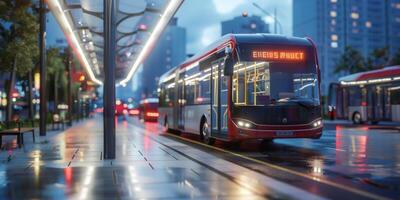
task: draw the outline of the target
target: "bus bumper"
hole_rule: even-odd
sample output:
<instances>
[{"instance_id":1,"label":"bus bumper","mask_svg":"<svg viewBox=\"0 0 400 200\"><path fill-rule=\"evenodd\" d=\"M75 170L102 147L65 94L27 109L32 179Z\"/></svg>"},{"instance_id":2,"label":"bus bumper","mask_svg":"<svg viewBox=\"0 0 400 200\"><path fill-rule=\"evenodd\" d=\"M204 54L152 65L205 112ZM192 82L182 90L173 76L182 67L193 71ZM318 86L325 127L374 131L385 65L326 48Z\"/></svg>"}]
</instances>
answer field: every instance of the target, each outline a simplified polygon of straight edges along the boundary
<instances>
[{"instance_id":1,"label":"bus bumper","mask_svg":"<svg viewBox=\"0 0 400 200\"><path fill-rule=\"evenodd\" d=\"M320 127L305 129L283 130L273 130L251 129L246 129L238 128L236 129L236 133L232 134L236 137L232 139L236 140L251 139L267 139L288 138L310 138L317 139L321 137L323 128L321 125Z\"/></svg>"}]
</instances>

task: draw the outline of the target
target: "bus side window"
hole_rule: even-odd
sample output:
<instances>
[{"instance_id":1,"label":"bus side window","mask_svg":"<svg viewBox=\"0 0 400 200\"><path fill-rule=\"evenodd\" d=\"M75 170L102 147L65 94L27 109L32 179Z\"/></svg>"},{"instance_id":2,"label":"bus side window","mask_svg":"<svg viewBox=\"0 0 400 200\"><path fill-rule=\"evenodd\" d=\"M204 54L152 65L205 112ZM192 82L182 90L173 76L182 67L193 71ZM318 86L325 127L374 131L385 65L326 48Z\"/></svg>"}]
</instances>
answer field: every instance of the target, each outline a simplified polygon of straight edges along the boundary
<instances>
[{"instance_id":1,"label":"bus side window","mask_svg":"<svg viewBox=\"0 0 400 200\"><path fill-rule=\"evenodd\" d=\"M201 74L196 86L197 86L198 95L197 96L195 100L196 104L206 104L210 103L210 84L211 70L212 69L209 68L201 70Z\"/></svg>"},{"instance_id":2,"label":"bus side window","mask_svg":"<svg viewBox=\"0 0 400 200\"><path fill-rule=\"evenodd\" d=\"M160 87L159 100L159 105L160 107L164 107L165 105L165 84L160 84L159 87Z\"/></svg>"},{"instance_id":3,"label":"bus side window","mask_svg":"<svg viewBox=\"0 0 400 200\"><path fill-rule=\"evenodd\" d=\"M393 87L393 89L389 89L390 93L390 104L393 105L400 105L400 90L399 88Z\"/></svg>"},{"instance_id":4,"label":"bus side window","mask_svg":"<svg viewBox=\"0 0 400 200\"><path fill-rule=\"evenodd\" d=\"M349 106L361 106L362 104L362 95L361 88L358 86L351 86L353 87L349 87Z\"/></svg>"}]
</instances>

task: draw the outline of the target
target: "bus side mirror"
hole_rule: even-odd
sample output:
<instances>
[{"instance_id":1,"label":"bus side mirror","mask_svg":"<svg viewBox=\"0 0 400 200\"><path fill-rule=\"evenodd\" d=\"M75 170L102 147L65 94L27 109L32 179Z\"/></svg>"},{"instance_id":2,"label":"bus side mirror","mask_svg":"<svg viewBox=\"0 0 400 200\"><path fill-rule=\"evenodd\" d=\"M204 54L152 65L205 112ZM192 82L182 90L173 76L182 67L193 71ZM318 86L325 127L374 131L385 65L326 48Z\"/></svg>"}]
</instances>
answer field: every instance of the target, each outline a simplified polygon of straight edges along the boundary
<instances>
[{"instance_id":1,"label":"bus side mirror","mask_svg":"<svg viewBox=\"0 0 400 200\"><path fill-rule=\"evenodd\" d=\"M233 65L234 65L232 56L231 55L230 53L225 59L224 64L224 76L232 76L233 74Z\"/></svg>"}]
</instances>

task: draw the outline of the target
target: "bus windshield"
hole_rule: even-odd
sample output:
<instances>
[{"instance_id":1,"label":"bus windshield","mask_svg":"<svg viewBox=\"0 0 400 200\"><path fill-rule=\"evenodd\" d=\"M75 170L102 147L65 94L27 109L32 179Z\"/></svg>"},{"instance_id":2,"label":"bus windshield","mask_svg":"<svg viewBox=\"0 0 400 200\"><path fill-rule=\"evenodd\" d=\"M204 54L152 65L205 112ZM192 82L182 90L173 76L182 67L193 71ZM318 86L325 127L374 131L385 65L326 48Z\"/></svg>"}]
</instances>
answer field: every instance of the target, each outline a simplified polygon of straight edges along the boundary
<instances>
[{"instance_id":1,"label":"bus windshield","mask_svg":"<svg viewBox=\"0 0 400 200\"><path fill-rule=\"evenodd\" d=\"M298 104L302 106L314 106L320 104L319 99L318 76L316 72L315 66L309 66L305 63L287 62L248 61L239 61L234 67L234 71L232 79L232 96L234 104L238 106L260 106L271 105L294 104Z\"/></svg>"}]
</instances>

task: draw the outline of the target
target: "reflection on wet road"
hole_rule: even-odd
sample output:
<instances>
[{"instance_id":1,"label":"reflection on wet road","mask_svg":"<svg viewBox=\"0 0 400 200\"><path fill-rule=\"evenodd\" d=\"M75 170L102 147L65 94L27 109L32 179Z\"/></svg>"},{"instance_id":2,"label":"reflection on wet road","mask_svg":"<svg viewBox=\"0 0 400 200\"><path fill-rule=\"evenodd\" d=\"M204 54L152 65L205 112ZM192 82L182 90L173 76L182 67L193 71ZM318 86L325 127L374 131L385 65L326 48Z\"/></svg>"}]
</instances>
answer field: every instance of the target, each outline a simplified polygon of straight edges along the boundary
<instances>
[{"instance_id":1,"label":"reflection on wet road","mask_svg":"<svg viewBox=\"0 0 400 200\"><path fill-rule=\"evenodd\" d=\"M117 158L113 160L102 160L103 148L101 118L96 118L79 123L64 132L55 132L35 143L28 137L22 149L15 147L15 138L7 136L0 154L0 199L111 199L115 198L128 199L253 199L345 199L399 199L399 147L398 143L400 134L389 130L369 130L365 128L348 128L336 126L327 127L322 138L318 140L299 139L287 140L278 140L264 146L258 141L244 141L239 148L227 143L219 142L213 147L195 142L196 137L186 134L181 137L170 134L160 134L163 130L155 123L143 123L132 117L127 121L119 120L117 128Z\"/></svg>"},{"instance_id":2,"label":"reflection on wet road","mask_svg":"<svg viewBox=\"0 0 400 200\"><path fill-rule=\"evenodd\" d=\"M102 160L102 154L103 148L101 118L97 117L80 123L63 132L51 132L48 136L39 138L36 143L29 139L25 140L25 145L20 149L15 148L13 138L7 137L3 140L6 144L0 153L0 199L165 199L299 199L323 199L314 194L266 176L261 176L257 173L182 143L159 136L159 127L154 124L139 124L133 125L124 121L119 121L116 133L116 152L117 158L113 160Z\"/></svg>"},{"instance_id":3,"label":"reflection on wet road","mask_svg":"<svg viewBox=\"0 0 400 200\"><path fill-rule=\"evenodd\" d=\"M261 156L258 159L292 168L298 170L302 170L315 175L327 176L333 178L341 178L369 185L380 189L394 192L400 195L400 153L400 133L395 131L387 130L370 130L366 128L346 128L337 126L332 129L328 129L324 130L323 137L319 140L293 139L295 140L278 140L264 149Z\"/></svg>"},{"instance_id":4,"label":"reflection on wet road","mask_svg":"<svg viewBox=\"0 0 400 200\"><path fill-rule=\"evenodd\" d=\"M304 139L275 140L273 143L263 144L259 141L247 141L242 143L239 148L230 144L219 142L215 146L243 156L304 174L317 181L322 178L341 185L363 191L392 198L400 196L400 153L400 132L393 130L382 130L368 129L368 127L346 127L335 125L330 125L325 128L323 135L320 140ZM219 155L225 159L255 170L264 174L274 176L265 167L253 162L237 158L233 155L220 153L212 150L207 151ZM296 183L296 180L291 179L286 176L280 177L273 177L281 180L292 181L294 185L301 187L303 183ZM191 142L199 139L192 135L184 134L183 138L189 138ZM191 144L206 151L208 150L204 146L196 144ZM167 137L179 140L171 135L167 135Z\"/></svg>"}]
</instances>

